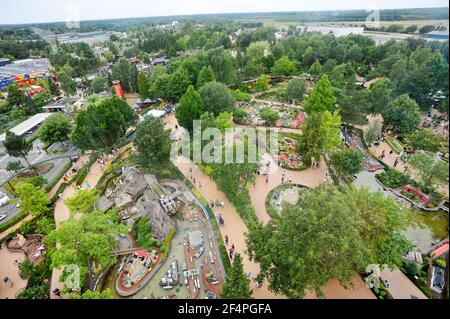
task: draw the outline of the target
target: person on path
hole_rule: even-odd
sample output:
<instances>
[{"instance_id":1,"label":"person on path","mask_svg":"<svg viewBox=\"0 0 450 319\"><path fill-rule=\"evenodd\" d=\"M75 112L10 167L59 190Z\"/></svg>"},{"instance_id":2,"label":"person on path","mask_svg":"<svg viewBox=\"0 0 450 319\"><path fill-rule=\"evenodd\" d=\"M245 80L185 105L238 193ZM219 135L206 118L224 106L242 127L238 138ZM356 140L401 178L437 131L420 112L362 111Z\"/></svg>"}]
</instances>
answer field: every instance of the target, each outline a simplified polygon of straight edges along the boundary
<instances>
[{"instance_id":1,"label":"person on path","mask_svg":"<svg viewBox=\"0 0 450 319\"><path fill-rule=\"evenodd\" d=\"M91 185L89 181L86 181L86 186L89 190L91 187Z\"/></svg>"},{"instance_id":2,"label":"person on path","mask_svg":"<svg viewBox=\"0 0 450 319\"><path fill-rule=\"evenodd\" d=\"M381 161L385 156L385 150L383 150L380 156Z\"/></svg>"},{"instance_id":3,"label":"person on path","mask_svg":"<svg viewBox=\"0 0 450 319\"><path fill-rule=\"evenodd\" d=\"M289 177L289 183L292 183L292 177Z\"/></svg>"},{"instance_id":4,"label":"person on path","mask_svg":"<svg viewBox=\"0 0 450 319\"><path fill-rule=\"evenodd\" d=\"M235 249L235 247L233 243L231 247L232 251L236 250Z\"/></svg>"},{"instance_id":5,"label":"person on path","mask_svg":"<svg viewBox=\"0 0 450 319\"><path fill-rule=\"evenodd\" d=\"M270 182L269 181L269 177L270 176L266 175L266 183Z\"/></svg>"},{"instance_id":6,"label":"person on path","mask_svg":"<svg viewBox=\"0 0 450 319\"><path fill-rule=\"evenodd\" d=\"M395 168L398 164L398 159L396 159L393 165Z\"/></svg>"},{"instance_id":7,"label":"person on path","mask_svg":"<svg viewBox=\"0 0 450 319\"><path fill-rule=\"evenodd\" d=\"M228 245L228 239L229 241L228 235L225 235L225 244Z\"/></svg>"}]
</instances>

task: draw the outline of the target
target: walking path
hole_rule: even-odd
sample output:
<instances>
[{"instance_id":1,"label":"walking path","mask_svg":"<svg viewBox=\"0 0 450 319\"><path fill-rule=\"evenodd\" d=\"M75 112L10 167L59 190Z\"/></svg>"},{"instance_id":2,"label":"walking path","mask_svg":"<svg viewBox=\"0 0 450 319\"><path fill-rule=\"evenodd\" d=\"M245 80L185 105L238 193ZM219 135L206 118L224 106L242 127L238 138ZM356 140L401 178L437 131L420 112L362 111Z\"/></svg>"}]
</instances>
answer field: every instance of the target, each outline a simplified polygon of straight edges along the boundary
<instances>
[{"instance_id":1,"label":"walking path","mask_svg":"<svg viewBox=\"0 0 450 319\"><path fill-rule=\"evenodd\" d=\"M193 162L181 156L171 160L187 178L191 175L195 177L195 186L208 202L218 200L224 203L224 208L213 208L213 212L216 214L220 213L224 220L224 225L219 228L223 239L227 234L229 238L229 245L234 244L236 252L240 253L243 259L244 272L250 272L253 278L259 273L259 264L249 261L245 241L245 235L248 231L247 227L237 212L235 208L228 200L225 194L219 190L215 182L201 170ZM278 167L271 158L266 156L263 160L271 162L270 169L269 183L266 184L264 176L257 176L256 185L250 187L250 195L258 217L261 221L266 223L270 218L265 209L265 198L269 191L281 183L281 175L283 170ZM330 281L323 289L327 298L371 299L375 299L373 293L368 289L360 276L356 275L352 281L354 285L353 289L347 290L342 287L337 280ZM293 181L306 186L313 187L318 186L326 176L327 170L326 163L322 160L319 168L302 171L287 171L287 177L292 176ZM285 296L276 295L267 289L267 282L259 288L255 288L255 284L252 280L251 287L253 290L253 294L256 299L279 298L285 298ZM166 127L175 131L175 126L178 123L173 115L165 117ZM316 294L311 292L304 297L307 299L317 298Z\"/></svg>"},{"instance_id":2,"label":"walking path","mask_svg":"<svg viewBox=\"0 0 450 319\"><path fill-rule=\"evenodd\" d=\"M394 299L428 299L418 287L399 269L392 271L385 268L381 273L381 277L387 280L389 284L388 290Z\"/></svg>"},{"instance_id":3,"label":"walking path","mask_svg":"<svg viewBox=\"0 0 450 319\"><path fill-rule=\"evenodd\" d=\"M0 299L14 299L18 292L26 288L27 283L28 279L22 279L19 274L18 266L15 265L15 260L22 261L26 259L24 252L11 252L7 250L6 245L2 245L0 249ZM5 276L9 278L13 285L4 282L4 278Z\"/></svg>"}]
</instances>

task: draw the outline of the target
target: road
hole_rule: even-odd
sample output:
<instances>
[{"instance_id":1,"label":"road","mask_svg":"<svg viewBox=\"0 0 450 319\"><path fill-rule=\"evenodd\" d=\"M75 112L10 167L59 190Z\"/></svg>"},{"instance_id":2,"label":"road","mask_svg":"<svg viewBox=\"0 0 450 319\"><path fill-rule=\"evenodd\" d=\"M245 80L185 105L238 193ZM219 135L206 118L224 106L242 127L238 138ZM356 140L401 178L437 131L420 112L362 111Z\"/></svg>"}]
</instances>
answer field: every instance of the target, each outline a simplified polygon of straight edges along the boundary
<instances>
[{"instance_id":1,"label":"road","mask_svg":"<svg viewBox=\"0 0 450 319\"><path fill-rule=\"evenodd\" d=\"M78 151L71 148L67 151L62 153L49 154L42 150L44 144L38 139L33 142L33 148L28 154L27 158L31 165L54 158L64 156L77 155ZM5 155L0 158L0 185L2 185L14 174L7 171L6 168L7 164L11 161L20 161L25 167L27 164L23 158L12 157L8 155ZM49 162L53 164L53 166L48 172L42 175L47 181L53 180L70 160L69 158L59 158ZM0 212L6 213L7 217L0 222L1 224L11 219L21 212L13 203L0 207ZM0 191L11 198L15 198L12 194L6 191L4 187L0 187Z\"/></svg>"}]
</instances>

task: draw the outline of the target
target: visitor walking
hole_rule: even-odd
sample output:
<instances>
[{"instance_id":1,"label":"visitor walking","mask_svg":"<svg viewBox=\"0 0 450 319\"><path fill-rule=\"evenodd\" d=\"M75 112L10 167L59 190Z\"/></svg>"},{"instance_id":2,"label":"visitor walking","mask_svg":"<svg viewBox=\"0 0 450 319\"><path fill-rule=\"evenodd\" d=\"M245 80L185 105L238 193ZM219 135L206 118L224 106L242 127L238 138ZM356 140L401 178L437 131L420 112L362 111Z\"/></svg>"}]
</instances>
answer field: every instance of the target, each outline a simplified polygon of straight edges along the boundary
<instances>
[{"instance_id":1,"label":"visitor walking","mask_svg":"<svg viewBox=\"0 0 450 319\"><path fill-rule=\"evenodd\" d=\"M266 183L270 182L269 181L269 177L267 173L266 178Z\"/></svg>"},{"instance_id":2,"label":"visitor walking","mask_svg":"<svg viewBox=\"0 0 450 319\"><path fill-rule=\"evenodd\" d=\"M59 288L55 288L53 291L53 292L55 295L56 296L59 298L61 298L61 290Z\"/></svg>"},{"instance_id":3,"label":"visitor walking","mask_svg":"<svg viewBox=\"0 0 450 319\"><path fill-rule=\"evenodd\" d=\"M234 244L232 244L231 248L234 253L235 248Z\"/></svg>"},{"instance_id":4,"label":"visitor walking","mask_svg":"<svg viewBox=\"0 0 450 319\"><path fill-rule=\"evenodd\" d=\"M385 154L385 150L383 150L380 156L381 161L383 158L384 160Z\"/></svg>"},{"instance_id":5,"label":"visitor walking","mask_svg":"<svg viewBox=\"0 0 450 319\"><path fill-rule=\"evenodd\" d=\"M228 245L228 241L229 241L228 235L225 235L225 244Z\"/></svg>"},{"instance_id":6,"label":"visitor walking","mask_svg":"<svg viewBox=\"0 0 450 319\"><path fill-rule=\"evenodd\" d=\"M292 183L292 177L289 177L289 183Z\"/></svg>"},{"instance_id":7,"label":"visitor walking","mask_svg":"<svg viewBox=\"0 0 450 319\"><path fill-rule=\"evenodd\" d=\"M396 167L397 166L399 161L398 160L397 158L394 162L393 166Z\"/></svg>"},{"instance_id":8,"label":"visitor walking","mask_svg":"<svg viewBox=\"0 0 450 319\"><path fill-rule=\"evenodd\" d=\"M86 185L87 189L90 189L91 187L91 185L89 181L86 181Z\"/></svg>"}]
</instances>

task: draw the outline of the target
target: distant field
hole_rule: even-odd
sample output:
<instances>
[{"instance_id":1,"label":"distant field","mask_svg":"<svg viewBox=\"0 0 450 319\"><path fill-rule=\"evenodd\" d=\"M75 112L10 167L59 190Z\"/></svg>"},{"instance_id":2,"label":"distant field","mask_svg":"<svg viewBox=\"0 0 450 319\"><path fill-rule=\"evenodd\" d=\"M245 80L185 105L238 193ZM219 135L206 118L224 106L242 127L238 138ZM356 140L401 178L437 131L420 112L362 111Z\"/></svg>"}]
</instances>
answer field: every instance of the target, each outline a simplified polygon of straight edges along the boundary
<instances>
[{"instance_id":1,"label":"distant field","mask_svg":"<svg viewBox=\"0 0 450 319\"><path fill-rule=\"evenodd\" d=\"M351 25L356 26L360 26L366 23L366 21L353 21L331 22L319 22L283 21L279 21L276 19L243 19L238 21L247 22L261 22L268 26L272 26L278 28L286 28L292 25L300 24L305 25L319 25L326 26L330 25L337 26L347 26ZM440 24L449 26L449 20L398 20L396 21L380 21L381 26L396 24L400 24L405 26L414 25L418 25L419 28L425 25L435 25Z\"/></svg>"}]
</instances>

